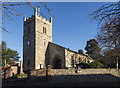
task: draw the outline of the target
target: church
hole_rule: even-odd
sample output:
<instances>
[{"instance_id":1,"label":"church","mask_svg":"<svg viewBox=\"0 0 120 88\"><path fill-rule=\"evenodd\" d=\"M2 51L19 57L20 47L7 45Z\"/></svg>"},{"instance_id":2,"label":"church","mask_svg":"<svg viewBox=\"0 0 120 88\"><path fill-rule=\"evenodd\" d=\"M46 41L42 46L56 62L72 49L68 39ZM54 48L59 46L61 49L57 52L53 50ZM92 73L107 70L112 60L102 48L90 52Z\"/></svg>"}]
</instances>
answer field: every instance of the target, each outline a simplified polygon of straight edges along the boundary
<instances>
[{"instance_id":1,"label":"church","mask_svg":"<svg viewBox=\"0 0 120 88\"><path fill-rule=\"evenodd\" d=\"M52 68L53 69L62 69L75 68L77 64L82 63L80 62L90 63L94 60L88 56L90 55L88 55L84 53L76 52L67 48L64 47L56 44L52 42L52 17L50 17L50 20L46 20L46 18L42 18L42 16L38 15L37 14L37 8L35 8L34 11L34 15L26 19L26 16L24 16L24 25L23 30L24 28L23 35L23 68L24 72L28 70L35 70L43 68L45 66L46 68L49 64Z\"/></svg>"}]
</instances>

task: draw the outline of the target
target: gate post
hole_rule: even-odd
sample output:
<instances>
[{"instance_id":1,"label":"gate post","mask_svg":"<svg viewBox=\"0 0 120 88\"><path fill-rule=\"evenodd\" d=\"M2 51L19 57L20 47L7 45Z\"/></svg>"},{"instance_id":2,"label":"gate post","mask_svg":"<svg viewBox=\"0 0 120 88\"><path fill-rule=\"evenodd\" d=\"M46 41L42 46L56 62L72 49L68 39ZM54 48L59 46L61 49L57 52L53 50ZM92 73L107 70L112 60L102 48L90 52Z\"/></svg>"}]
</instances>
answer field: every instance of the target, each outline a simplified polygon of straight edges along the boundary
<instances>
[{"instance_id":1,"label":"gate post","mask_svg":"<svg viewBox=\"0 0 120 88\"><path fill-rule=\"evenodd\" d=\"M48 65L46 71L46 76L51 76L51 67L52 66Z\"/></svg>"}]
</instances>

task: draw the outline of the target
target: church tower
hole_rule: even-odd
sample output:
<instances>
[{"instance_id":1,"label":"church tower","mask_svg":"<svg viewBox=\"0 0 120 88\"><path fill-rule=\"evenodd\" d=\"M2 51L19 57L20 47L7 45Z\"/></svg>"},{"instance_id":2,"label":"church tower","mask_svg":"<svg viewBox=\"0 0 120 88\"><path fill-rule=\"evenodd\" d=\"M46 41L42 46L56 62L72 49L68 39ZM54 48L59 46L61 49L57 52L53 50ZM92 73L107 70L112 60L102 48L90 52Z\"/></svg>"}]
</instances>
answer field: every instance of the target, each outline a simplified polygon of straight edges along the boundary
<instances>
[{"instance_id":1,"label":"church tower","mask_svg":"<svg viewBox=\"0 0 120 88\"><path fill-rule=\"evenodd\" d=\"M25 71L35 69L39 69L44 66L45 66L45 62L47 49L49 41L50 42L52 42L52 17L50 17L50 20L45 20L47 19L40 17L42 16L37 15L37 8L35 8L34 11L34 15L33 15L27 19L26 20L26 16L24 16L24 26L23 41L23 70Z\"/></svg>"}]
</instances>

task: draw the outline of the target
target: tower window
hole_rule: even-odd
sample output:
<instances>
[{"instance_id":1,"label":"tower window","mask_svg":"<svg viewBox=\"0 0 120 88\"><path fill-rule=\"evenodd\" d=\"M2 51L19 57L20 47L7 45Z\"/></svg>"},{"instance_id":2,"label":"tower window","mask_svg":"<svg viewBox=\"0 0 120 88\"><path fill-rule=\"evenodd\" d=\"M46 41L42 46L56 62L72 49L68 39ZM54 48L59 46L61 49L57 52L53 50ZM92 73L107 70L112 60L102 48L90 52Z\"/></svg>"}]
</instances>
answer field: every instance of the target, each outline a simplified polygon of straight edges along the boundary
<instances>
[{"instance_id":1,"label":"tower window","mask_svg":"<svg viewBox=\"0 0 120 88\"><path fill-rule=\"evenodd\" d=\"M46 33L46 27L43 27L43 33L47 34Z\"/></svg>"},{"instance_id":2,"label":"tower window","mask_svg":"<svg viewBox=\"0 0 120 88\"><path fill-rule=\"evenodd\" d=\"M46 33L46 26L45 28L45 35Z\"/></svg>"},{"instance_id":3,"label":"tower window","mask_svg":"<svg viewBox=\"0 0 120 88\"><path fill-rule=\"evenodd\" d=\"M44 32L44 26L43 28L43 34Z\"/></svg>"},{"instance_id":4,"label":"tower window","mask_svg":"<svg viewBox=\"0 0 120 88\"><path fill-rule=\"evenodd\" d=\"M30 41L27 41L27 46L30 46Z\"/></svg>"}]
</instances>

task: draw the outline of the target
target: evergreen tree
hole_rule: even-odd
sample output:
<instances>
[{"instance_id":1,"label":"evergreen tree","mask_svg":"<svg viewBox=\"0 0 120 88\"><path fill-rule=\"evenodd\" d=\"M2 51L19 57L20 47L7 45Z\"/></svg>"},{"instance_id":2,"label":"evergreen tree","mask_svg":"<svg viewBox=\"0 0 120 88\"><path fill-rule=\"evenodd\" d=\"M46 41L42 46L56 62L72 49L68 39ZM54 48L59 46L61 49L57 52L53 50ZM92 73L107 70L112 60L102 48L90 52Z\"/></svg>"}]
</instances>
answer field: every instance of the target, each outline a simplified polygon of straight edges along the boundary
<instances>
[{"instance_id":1,"label":"evergreen tree","mask_svg":"<svg viewBox=\"0 0 120 88\"><path fill-rule=\"evenodd\" d=\"M87 45L86 45L85 49L87 52L86 53L91 57L94 59L98 59L101 55L100 54L101 49L98 47L98 42L94 39L89 39L91 40L87 41Z\"/></svg>"},{"instance_id":2,"label":"evergreen tree","mask_svg":"<svg viewBox=\"0 0 120 88\"><path fill-rule=\"evenodd\" d=\"M83 54L84 53L82 49L80 49L79 48L78 53Z\"/></svg>"},{"instance_id":3,"label":"evergreen tree","mask_svg":"<svg viewBox=\"0 0 120 88\"><path fill-rule=\"evenodd\" d=\"M9 48L7 48L7 43L4 41L3 40L1 45L2 49L2 66L5 66L7 64L11 64L15 62L15 61L19 61L19 57L20 59L18 52L15 50L13 50Z\"/></svg>"}]
</instances>

